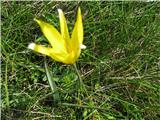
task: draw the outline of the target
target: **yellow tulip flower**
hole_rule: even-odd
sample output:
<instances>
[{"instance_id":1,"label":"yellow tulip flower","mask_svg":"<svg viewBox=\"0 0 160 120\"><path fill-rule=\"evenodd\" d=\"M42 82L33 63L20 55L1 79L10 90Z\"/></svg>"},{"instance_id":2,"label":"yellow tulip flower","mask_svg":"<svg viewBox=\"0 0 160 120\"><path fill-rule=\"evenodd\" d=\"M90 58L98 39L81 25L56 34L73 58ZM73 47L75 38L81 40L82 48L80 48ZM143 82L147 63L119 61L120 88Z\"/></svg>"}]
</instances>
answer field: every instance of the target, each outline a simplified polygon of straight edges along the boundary
<instances>
[{"instance_id":1,"label":"yellow tulip flower","mask_svg":"<svg viewBox=\"0 0 160 120\"><path fill-rule=\"evenodd\" d=\"M38 45L34 43L30 43L28 47L28 48L45 55L49 56L55 60L67 64L71 64L75 63L79 56L80 56L81 50L86 48L86 46L82 44L83 42L83 26L81 12L80 8L78 8L77 19L71 36L70 38L66 21L64 14L61 9L58 9L59 16L60 22L60 27L61 33L59 33L57 29L51 25L43 21L36 19L34 19L39 25L44 35L47 39L51 45L51 47L47 47L40 45Z\"/></svg>"}]
</instances>

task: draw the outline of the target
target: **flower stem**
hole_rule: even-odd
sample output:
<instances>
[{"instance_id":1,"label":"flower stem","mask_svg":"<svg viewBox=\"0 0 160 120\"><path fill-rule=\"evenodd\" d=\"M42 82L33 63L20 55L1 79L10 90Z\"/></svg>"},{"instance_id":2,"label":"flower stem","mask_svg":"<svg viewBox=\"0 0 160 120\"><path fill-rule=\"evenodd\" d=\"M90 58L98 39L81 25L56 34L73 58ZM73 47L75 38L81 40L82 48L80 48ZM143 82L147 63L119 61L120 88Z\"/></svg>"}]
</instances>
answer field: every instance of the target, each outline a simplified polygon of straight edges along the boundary
<instances>
[{"instance_id":1,"label":"flower stem","mask_svg":"<svg viewBox=\"0 0 160 120\"><path fill-rule=\"evenodd\" d=\"M77 63L73 64L76 72L78 76L79 79L78 86L79 91L85 91L87 94L86 88L85 90L85 86L83 82L82 78L76 64Z\"/></svg>"}]
</instances>

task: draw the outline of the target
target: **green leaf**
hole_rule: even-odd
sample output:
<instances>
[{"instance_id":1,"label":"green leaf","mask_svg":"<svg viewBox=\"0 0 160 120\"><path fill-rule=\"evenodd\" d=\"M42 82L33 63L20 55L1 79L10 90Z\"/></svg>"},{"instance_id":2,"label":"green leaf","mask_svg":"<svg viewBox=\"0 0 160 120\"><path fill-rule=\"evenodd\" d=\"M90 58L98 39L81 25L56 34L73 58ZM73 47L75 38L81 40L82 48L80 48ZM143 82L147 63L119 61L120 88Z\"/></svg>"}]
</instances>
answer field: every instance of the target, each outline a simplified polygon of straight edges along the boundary
<instances>
[{"instance_id":1,"label":"green leaf","mask_svg":"<svg viewBox=\"0 0 160 120\"><path fill-rule=\"evenodd\" d=\"M49 72L48 66L46 62L46 59L45 62L45 69L47 78L50 86L53 93L54 102L60 102L60 98L59 93L57 89L57 87L53 78L53 75L52 77L50 70Z\"/></svg>"}]
</instances>

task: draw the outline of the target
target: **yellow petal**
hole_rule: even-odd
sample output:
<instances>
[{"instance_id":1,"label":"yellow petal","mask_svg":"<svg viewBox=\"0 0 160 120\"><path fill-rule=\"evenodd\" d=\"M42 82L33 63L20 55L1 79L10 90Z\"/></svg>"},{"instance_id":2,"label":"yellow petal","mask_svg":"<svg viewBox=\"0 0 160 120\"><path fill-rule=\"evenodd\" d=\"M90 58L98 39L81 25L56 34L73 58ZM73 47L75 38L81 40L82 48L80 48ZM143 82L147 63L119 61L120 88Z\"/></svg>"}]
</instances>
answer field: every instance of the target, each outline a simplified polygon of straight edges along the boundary
<instances>
[{"instance_id":1,"label":"yellow petal","mask_svg":"<svg viewBox=\"0 0 160 120\"><path fill-rule=\"evenodd\" d=\"M33 19L40 25L42 31L44 35L48 40L52 46L54 50L58 51L62 51L65 52L66 50L66 44L64 40L58 31L51 25L43 21L37 19Z\"/></svg>"},{"instance_id":2,"label":"yellow petal","mask_svg":"<svg viewBox=\"0 0 160 120\"><path fill-rule=\"evenodd\" d=\"M48 48L41 45L38 45L34 43L30 43L28 46L28 48L40 53L45 55L50 56L51 55L50 52L51 48Z\"/></svg>"},{"instance_id":3,"label":"yellow petal","mask_svg":"<svg viewBox=\"0 0 160 120\"><path fill-rule=\"evenodd\" d=\"M83 26L82 19L81 10L79 6L77 16L77 20L75 24L73 32L75 31L78 32L74 34L77 34L79 43L82 44L83 42ZM73 33L72 32L72 34L73 34Z\"/></svg>"},{"instance_id":4,"label":"yellow petal","mask_svg":"<svg viewBox=\"0 0 160 120\"><path fill-rule=\"evenodd\" d=\"M59 16L60 22L61 34L63 38L66 42L66 45L68 46L66 46L69 52L70 52L70 38L67 25L65 17L63 11L60 9L58 9Z\"/></svg>"},{"instance_id":5,"label":"yellow petal","mask_svg":"<svg viewBox=\"0 0 160 120\"><path fill-rule=\"evenodd\" d=\"M48 56L55 60L60 62L67 63L68 65L69 61L67 59L67 54L62 52L58 53L57 53L52 49L54 48L48 48L44 46L35 44L36 43L30 43L28 46L28 48L33 50L37 52Z\"/></svg>"},{"instance_id":6,"label":"yellow petal","mask_svg":"<svg viewBox=\"0 0 160 120\"><path fill-rule=\"evenodd\" d=\"M82 45L83 39L83 28L82 19L80 7L79 9L78 7L77 20L76 22L72 33L71 42L72 49L74 50L74 55L76 60L78 57L79 57L81 49L80 51L80 45Z\"/></svg>"}]
</instances>

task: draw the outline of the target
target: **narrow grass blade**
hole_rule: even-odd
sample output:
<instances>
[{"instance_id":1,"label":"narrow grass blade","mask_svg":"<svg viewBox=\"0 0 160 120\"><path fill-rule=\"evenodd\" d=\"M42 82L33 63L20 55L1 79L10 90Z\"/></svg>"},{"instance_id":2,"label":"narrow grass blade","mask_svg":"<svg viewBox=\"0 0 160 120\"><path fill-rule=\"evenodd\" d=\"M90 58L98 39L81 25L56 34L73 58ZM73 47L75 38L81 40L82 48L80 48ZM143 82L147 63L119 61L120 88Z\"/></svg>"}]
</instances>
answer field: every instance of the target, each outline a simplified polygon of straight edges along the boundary
<instances>
[{"instance_id":1,"label":"narrow grass blade","mask_svg":"<svg viewBox=\"0 0 160 120\"><path fill-rule=\"evenodd\" d=\"M59 91L58 93L57 87L53 78L48 68L48 66L46 62L46 59L45 62L45 69L47 78L50 86L53 93L54 102L60 102Z\"/></svg>"},{"instance_id":2,"label":"narrow grass blade","mask_svg":"<svg viewBox=\"0 0 160 120\"><path fill-rule=\"evenodd\" d=\"M8 68L8 61L6 62L5 75L5 85L6 99L6 106L9 107L9 99L8 86L8 79L7 74L8 70L7 72Z\"/></svg>"}]
</instances>

